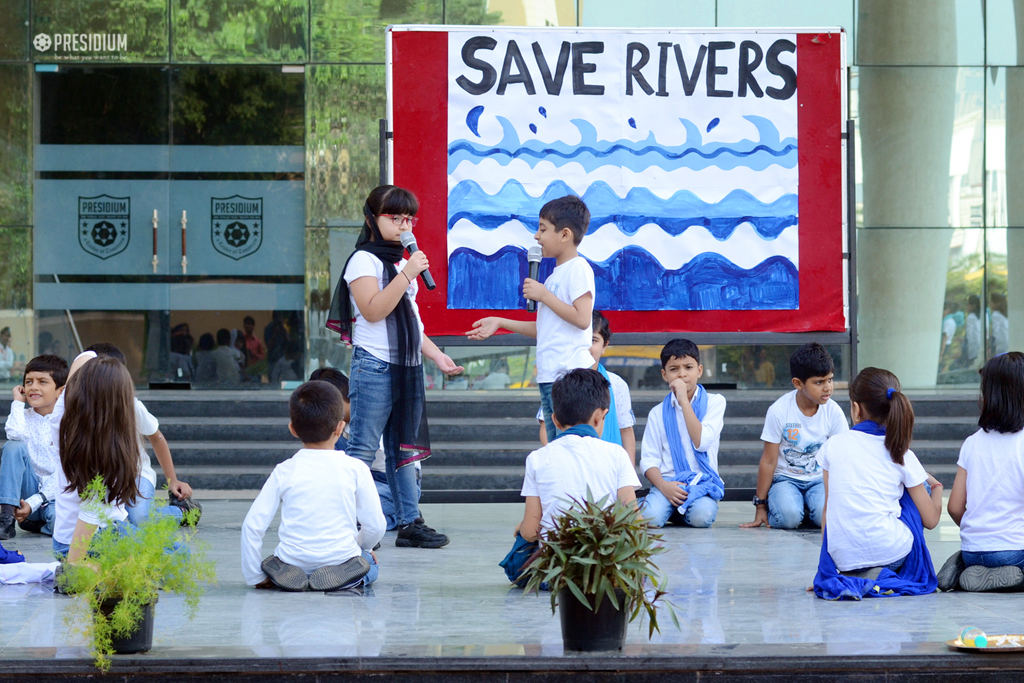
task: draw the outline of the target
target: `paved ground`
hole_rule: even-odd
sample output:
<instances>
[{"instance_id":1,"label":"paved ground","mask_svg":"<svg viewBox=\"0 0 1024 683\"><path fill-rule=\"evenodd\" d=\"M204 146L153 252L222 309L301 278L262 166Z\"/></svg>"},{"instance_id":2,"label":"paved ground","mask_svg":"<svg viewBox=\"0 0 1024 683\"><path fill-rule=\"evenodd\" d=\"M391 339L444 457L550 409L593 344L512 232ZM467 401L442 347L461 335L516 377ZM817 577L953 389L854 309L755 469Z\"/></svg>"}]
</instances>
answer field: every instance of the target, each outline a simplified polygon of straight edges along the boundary
<instances>
[{"instance_id":1,"label":"paved ground","mask_svg":"<svg viewBox=\"0 0 1024 683\"><path fill-rule=\"evenodd\" d=\"M209 587L194 621L184 619L182 600L164 595L158 605L153 657L376 656L463 654L474 656L561 654L559 623L550 611L547 596L527 596L509 587L497 563L506 553L523 508L513 504L423 506L428 523L451 535L452 543L441 551L394 548L394 532L388 533L378 554L381 566L380 580L363 594L291 594L248 589L240 576L239 528L250 503L235 492L224 496L202 491L205 510L200 535L217 563L218 583ZM1024 633L1022 595L945 594L836 603L819 600L805 592L816 568L820 539L818 532L739 529L737 525L753 517L750 503L725 503L712 530L669 528L664 533L671 551L662 557L661 567L671 573L670 590L683 626L677 631L668 619L654 644L736 644L746 646L817 643L829 654L881 654L920 651L923 645L953 638L965 624L976 624L990 633ZM63 617L72 599L54 595L40 586L0 586L0 658L81 656L80 639L66 627ZM956 527L945 517L940 527L925 534L937 565L959 547ZM22 551L32 561L48 561L49 539L22 532L4 546ZM632 626L627 641L636 648L647 642L646 628ZM273 530L267 534L264 550L269 555L277 541Z\"/></svg>"}]
</instances>

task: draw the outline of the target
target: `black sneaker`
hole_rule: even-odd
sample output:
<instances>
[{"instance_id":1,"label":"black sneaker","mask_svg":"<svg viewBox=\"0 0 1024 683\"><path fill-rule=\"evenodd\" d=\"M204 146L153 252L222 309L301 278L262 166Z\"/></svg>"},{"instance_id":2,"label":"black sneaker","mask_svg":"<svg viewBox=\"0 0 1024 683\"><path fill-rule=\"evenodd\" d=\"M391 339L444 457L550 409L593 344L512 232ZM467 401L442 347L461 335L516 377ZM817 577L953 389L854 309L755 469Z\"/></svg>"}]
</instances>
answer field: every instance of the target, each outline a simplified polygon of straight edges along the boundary
<instances>
[{"instance_id":1,"label":"black sneaker","mask_svg":"<svg viewBox=\"0 0 1024 683\"><path fill-rule=\"evenodd\" d=\"M0 540L8 540L16 537L15 517L13 513L14 509L13 505L3 504L0 508Z\"/></svg>"},{"instance_id":2,"label":"black sneaker","mask_svg":"<svg viewBox=\"0 0 1024 683\"><path fill-rule=\"evenodd\" d=\"M411 524L398 526L398 535L396 542L396 547L442 548L451 542L447 536L436 531L422 522L415 522Z\"/></svg>"},{"instance_id":3,"label":"black sneaker","mask_svg":"<svg viewBox=\"0 0 1024 683\"><path fill-rule=\"evenodd\" d=\"M21 529L33 533L41 533L42 530L46 523L45 520L27 520L18 523Z\"/></svg>"},{"instance_id":4,"label":"black sneaker","mask_svg":"<svg viewBox=\"0 0 1024 683\"><path fill-rule=\"evenodd\" d=\"M181 524L183 526L189 525L196 526L202 514L202 506L191 498L181 499L177 497L174 493L168 491L168 495L169 505L180 508L183 512ZM190 514L191 511L195 511Z\"/></svg>"}]
</instances>

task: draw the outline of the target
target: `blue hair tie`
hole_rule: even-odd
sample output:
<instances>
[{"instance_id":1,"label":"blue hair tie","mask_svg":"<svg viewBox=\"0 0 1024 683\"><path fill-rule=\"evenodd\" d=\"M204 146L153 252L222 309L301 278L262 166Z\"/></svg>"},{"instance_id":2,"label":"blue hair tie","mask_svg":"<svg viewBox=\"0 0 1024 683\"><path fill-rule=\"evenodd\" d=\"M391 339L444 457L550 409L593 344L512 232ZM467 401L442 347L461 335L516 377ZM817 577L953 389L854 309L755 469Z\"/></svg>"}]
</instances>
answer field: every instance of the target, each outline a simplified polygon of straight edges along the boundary
<instances>
[{"instance_id":1,"label":"blue hair tie","mask_svg":"<svg viewBox=\"0 0 1024 683\"><path fill-rule=\"evenodd\" d=\"M891 400L893 396L896 392L896 388L888 388L886 393L888 398L886 399Z\"/></svg>"}]
</instances>

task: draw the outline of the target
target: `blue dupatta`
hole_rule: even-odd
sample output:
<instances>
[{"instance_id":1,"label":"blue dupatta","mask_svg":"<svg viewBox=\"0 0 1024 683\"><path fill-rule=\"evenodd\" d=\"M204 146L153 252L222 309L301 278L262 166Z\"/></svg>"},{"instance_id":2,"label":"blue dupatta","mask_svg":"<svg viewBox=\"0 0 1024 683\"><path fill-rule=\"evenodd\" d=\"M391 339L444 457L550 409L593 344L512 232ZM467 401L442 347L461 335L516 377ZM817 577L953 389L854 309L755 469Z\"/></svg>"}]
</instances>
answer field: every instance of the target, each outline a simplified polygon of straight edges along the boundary
<instances>
[{"instance_id":1,"label":"blue dupatta","mask_svg":"<svg viewBox=\"0 0 1024 683\"><path fill-rule=\"evenodd\" d=\"M621 446L622 446L621 434L619 422L617 416L617 410L614 391L611 385L611 380L608 372L601 363L597 363L597 370L605 380L609 382L610 402L609 411L605 419L601 440Z\"/></svg>"},{"instance_id":2,"label":"blue dupatta","mask_svg":"<svg viewBox=\"0 0 1024 683\"><path fill-rule=\"evenodd\" d=\"M706 495L717 501L724 497L724 483L720 476L712 467L706 451L699 451L691 441L691 446L702 475L701 480L691 488L686 482L690 481L696 473L689 469L679 429L675 408L672 403L673 393L669 392L662 404L662 418L666 438L672 458L675 474L672 480L683 483L688 492L688 497L678 509L682 513L688 506L691 501ZM691 405L699 421L703 421L707 411L707 393L703 386L698 385Z\"/></svg>"}]
</instances>

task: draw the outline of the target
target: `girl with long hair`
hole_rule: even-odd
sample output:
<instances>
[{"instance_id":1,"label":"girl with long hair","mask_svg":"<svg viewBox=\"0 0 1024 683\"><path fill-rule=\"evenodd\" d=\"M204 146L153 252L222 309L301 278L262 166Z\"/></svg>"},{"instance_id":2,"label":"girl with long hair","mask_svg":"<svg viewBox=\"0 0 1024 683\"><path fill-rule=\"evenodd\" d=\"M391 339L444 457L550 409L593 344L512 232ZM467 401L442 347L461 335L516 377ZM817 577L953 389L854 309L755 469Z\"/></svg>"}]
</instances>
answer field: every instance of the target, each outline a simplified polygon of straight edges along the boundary
<instances>
[{"instance_id":1,"label":"girl with long hair","mask_svg":"<svg viewBox=\"0 0 1024 683\"><path fill-rule=\"evenodd\" d=\"M939 523L942 501L942 485L925 471L910 447L915 413L896 376L886 370L869 367L860 372L850 385L852 430L831 437L818 452L817 459L822 466L826 500L822 521L824 542L814 589L820 597L853 597L848 591L869 595L881 585L883 594L920 594L935 591L935 574L924 542L922 526L931 530Z\"/></svg>"},{"instance_id":2,"label":"girl with long hair","mask_svg":"<svg viewBox=\"0 0 1024 683\"><path fill-rule=\"evenodd\" d=\"M427 356L447 375L457 375L463 371L424 334L416 299L418 288L417 277L429 267L428 259L421 250L404 259L400 235L411 230L417 224L418 199L406 189L386 184L371 191L363 208L365 219L363 228L336 288L326 326L354 345L350 374L351 425L348 453L371 466L383 435L387 479L395 505L399 547L438 548L448 544L448 537L427 526L418 511L418 489L413 463L431 455L425 412L425 396L422 359Z\"/></svg>"},{"instance_id":3,"label":"girl with long hair","mask_svg":"<svg viewBox=\"0 0 1024 683\"><path fill-rule=\"evenodd\" d=\"M134 388L128 369L114 358L96 358L93 352L78 357L72 367L64 394L62 415L58 412L60 467L53 540L54 551L59 555L66 555L69 562L74 562L86 556L90 542L97 529L127 519L125 506L133 503L139 494L136 482L139 468L138 440L135 423ZM106 496L85 495L90 483L98 476L102 479Z\"/></svg>"},{"instance_id":4,"label":"girl with long hair","mask_svg":"<svg viewBox=\"0 0 1024 683\"><path fill-rule=\"evenodd\" d=\"M940 589L951 590L959 587L968 591L1005 590L1024 586L1024 442L1024 353L1008 352L991 358L981 370L981 408L978 431L966 439L960 451L957 470L947 509L954 522L960 527L961 551L949 558L938 575Z\"/></svg>"}]
</instances>

